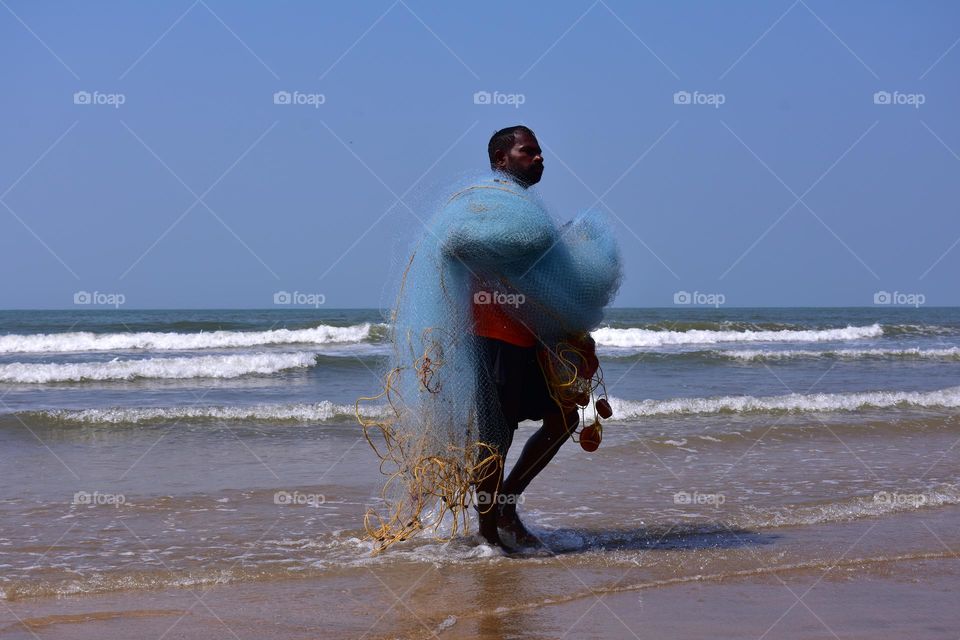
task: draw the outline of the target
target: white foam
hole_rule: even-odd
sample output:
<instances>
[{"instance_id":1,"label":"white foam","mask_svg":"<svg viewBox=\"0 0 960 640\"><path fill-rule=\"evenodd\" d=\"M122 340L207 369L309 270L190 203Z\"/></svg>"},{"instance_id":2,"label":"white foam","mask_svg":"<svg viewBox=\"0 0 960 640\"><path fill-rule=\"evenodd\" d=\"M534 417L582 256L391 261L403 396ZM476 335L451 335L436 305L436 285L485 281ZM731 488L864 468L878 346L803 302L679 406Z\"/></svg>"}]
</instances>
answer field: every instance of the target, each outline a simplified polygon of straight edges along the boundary
<instances>
[{"instance_id":1,"label":"white foam","mask_svg":"<svg viewBox=\"0 0 960 640\"><path fill-rule=\"evenodd\" d=\"M188 333L166 332L110 333L73 332L48 334L8 335L0 336L0 353L108 351L119 350L184 350L218 348L245 347L280 344L312 344L355 343L369 340L374 325L369 323L344 327L321 325L313 328L296 330L282 329L243 332L233 331L223 331Z\"/></svg>"},{"instance_id":2,"label":"white foam","mask_svg":"<svg viewBox=\"0 0 960 640\"><path fill-rule=\"evenodd\" d=\"M387 328L385 324L364 323L345 327L322 325L308 329L278 329L266 331L222 331L189 333L165 332L110 333L74 332L43 334L15 334L0 336L0 354L132 350L182 350L243 347L283 344L348 344L369 341L374 328ZM816 330L737 331L698 330L682 331L659 331L637 328L601 328L592 333L599 346L624 348L653 347L674 345L749 342L815 342L852 340L882 336L883 330L879 324L866 326Z\"/></svg>"},{"instance_id":3,"label":"white foam","mask_svg":"<svg viewBox=\"0 0 960 640\"><path fill-rule=\"evenodd\" d=\"M70 422L118 424L132 424L153 421L178 421L194 419L212 419L234 421L244 420L263 421L323 422L337 418L355 418L355 407L351 405L338 405L326 400L312 404L258 405L243 407L203 406L176 407L106 408L75 410L62 410L37 412L45 416ZM367 417L386 415L386 407L368 405L363 407L362 414Z\"/></svg>"},{"instance_id":4,"label":"white foam","mask_svg":"<svg viewBox=\"0 0 960 640\"><path fill-rule=\"evenodd\" d=\"M893 513L960 504L960 486L944 484L936 488L915 492L878 492L872 496L853 498L836 503L821 505L793 505L787 508L748 511L745 515L738 518L736 524L745 528L761 528L820 524L832 522L841 522L874 517L879 517Z\"/></svg>"},{"instance_id":5,"label":"white foam","mask_svg":"<svg viewBox=\"0 0 960 640\"><path fill-rule=\"evenodd\" d=\"M960 359L960 348L955 347L939 349L858 349L816 350L788 350L776 351L754 350L730 350L717 352L724 357L743 360L767 360L801 358L814 358L831 357L848 359L869 358Z\"/></svg>"},{"instance_id":6,"label":"white foam","mask_svg":"<svg viewBox=\"0 0 960 640\"><path fill-rule=\"evenodd\" d=\"M635 401L609 397L614 414L611 422L658 416L728 413L807 412L853 411L872 408L879 409L901 407L960 408L960 386L926 392L881 391L827 394L795 394L762 397L748 396L723 396L707 398L685 398ZM203 406L177 407L109 408L44 411L37 413L51 418L81 423L138 423L150 421L199 419L319 422L340 418L355 418L355 405L338 405L326 400L315 404L255 405L243 407ZM381 417L389 414L389 408L385 405L361 404L362 414L367 417ZM593 405L587 408L588 420L593 418Z\"/></svg>"},{"instance_id":7,"label":"white foam","mask_svg":"<svg viewBox=\"0 0 960 640\"><path fill-rule=\"evenodd\" d=\"M315 353L297 352L295 353L216 355L189 357L116 360L105 362L57 363L16 363L0 365L0 382L23 383L52 383L56 382L129 380L139 378L172 379L203 378L233 378L253 374L270 374L289 369L310 367L316 364Z\"/></svg>"},{"instance_id":8,"label":"white foam","mask_svg":"<svg viewBox=\"0 0 960 640\"><path fill-rule=\"evenodd\" d=\"M870 408L915 407L931 407L954 408L960 407L960 386L925 392L881 391L842 393L795 394L762 397L748 396L723 396L707 398L687 398L635 401L610 398L611 406L614 412L613 419L619 421L644 417L692 414L771 412L810 412L851 411Z\"/></svg>"},{"instance_id":9,"label":"white foam","mask_svg":"<svg viewBox=\"0 0 960 640\"><path fill-rule=\"evenodd\" d=\"M624 348L653 347L672 345L723 343L732 342L812 342L852 340L879 337L884 333L879 323L867 326L849 326L845 328L814 330L719 331L713 330L659 331L637 328L601 328L591 333L598 345Z\"/></svg>"}]
</instances>

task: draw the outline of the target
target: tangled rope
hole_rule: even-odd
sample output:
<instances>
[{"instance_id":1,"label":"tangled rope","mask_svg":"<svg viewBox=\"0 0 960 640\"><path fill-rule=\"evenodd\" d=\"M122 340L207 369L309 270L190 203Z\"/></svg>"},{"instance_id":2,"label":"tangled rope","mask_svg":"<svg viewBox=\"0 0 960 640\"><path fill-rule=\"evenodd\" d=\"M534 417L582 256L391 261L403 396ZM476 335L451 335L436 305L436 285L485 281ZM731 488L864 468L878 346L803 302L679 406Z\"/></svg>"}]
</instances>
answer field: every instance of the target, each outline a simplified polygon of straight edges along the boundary
<instances>
[{"instance_id":1,"label":"tangled rope","mask_svg":"<svg viewBox=\"0 0 960 640\"><path fill-rule=\"evenodd\" d=\"M361 415L360 403L385 398L396 415L398 408L392 383L401 372L397 368L386 375L385 390L376 396L358 398L356 405L356 416L362 427L365 438L380 460L380 471L388 477L380 493L385 503L392 505L385 515L370 507L364 517L364 525L367 535L375 541L374 553L379 553L396 543L410 538L423 529L432 529L436 534L448 513L453 516L451 530L447 536L437 536L441 542L449 541L468 528L468 509L474 502L471 487L498 473L502 458L493 447L478 441L467 447L448 445L442 455L420 455L421 445L414 436L401 434L393 428L390 420L368 420ZM398 483L403 485L404 500L390 500L389 495ZM423 375L424 369L418 369L417 374L425 388L429 389L430 378ZM437 511L431 514L432 524L424 521L424 511L436 507ZM434 361L425 353L418 361L423 365ZM380 447L376 444L372 429L383 439ZM429 366L443 365L440 361ZM480 512L486 513L492 505Z\"/></svg>"}]
</instances>

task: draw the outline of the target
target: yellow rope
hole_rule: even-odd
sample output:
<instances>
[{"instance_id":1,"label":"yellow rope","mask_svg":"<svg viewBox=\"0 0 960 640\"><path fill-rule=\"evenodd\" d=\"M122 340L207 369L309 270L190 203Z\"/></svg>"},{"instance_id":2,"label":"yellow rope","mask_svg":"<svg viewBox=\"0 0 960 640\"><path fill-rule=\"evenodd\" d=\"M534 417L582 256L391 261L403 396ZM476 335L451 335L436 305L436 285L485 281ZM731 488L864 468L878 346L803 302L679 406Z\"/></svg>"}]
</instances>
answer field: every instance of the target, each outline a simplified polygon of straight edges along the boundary
<instances>
[{"instance_id":1,"label":"yellow rope","mask_svg":"<svg viewBox=\"0 0 960 640\"><path fill-rule=\"evenodd\" d=\"M388 513L384 515L372 508L365 513L364 524L367 533L375 542L375 554L394 544L407 539L426 527L421 518L424 510L436 504L439 508L432 526L436 532L448 512L453 516L450 534L441 541L451 540L468 526L468 510L473 501L470 489L497 474L504 461L492 446L478 441L463 447L448 445L441 455L428 455L420 452L425 436L418 434L400 434L393 426L401 414L402 398L397 397L396 381L404 370L397 367L386 374L384 391L375 396L358 398L355 407L356 416L363 429L365 438L381 461L379 470L388 477L380 494L387 504L391 504L389 494L398 483L406 496L393 502ZM433 382L433 374L444 364L437 341L427 341L429 345L412 369L425 390L435 394L441 388ZM362 417L360 403L384 399L391 408L393 417L381 420L370 420ZM378 447L376 436L371 435L372 430L378 431L383 440ZM485 513L493 507L492 503L480 513ZM426 341L429 329L424 335Z\"/></svg>"}]
</instances>

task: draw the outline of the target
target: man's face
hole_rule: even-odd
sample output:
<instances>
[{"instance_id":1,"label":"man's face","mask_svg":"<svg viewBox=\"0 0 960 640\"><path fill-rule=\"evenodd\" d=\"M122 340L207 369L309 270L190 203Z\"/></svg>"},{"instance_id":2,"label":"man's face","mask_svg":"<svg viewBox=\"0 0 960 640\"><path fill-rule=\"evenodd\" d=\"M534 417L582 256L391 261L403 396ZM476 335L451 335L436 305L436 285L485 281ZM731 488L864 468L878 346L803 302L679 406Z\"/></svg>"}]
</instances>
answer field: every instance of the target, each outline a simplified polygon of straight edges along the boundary
<instances>
[{"instance_id":1,"label":"man's face","mask_svg":"<svg viewBox=\"0 0 960 640\"><path fill-rule=\"evenodd\" d=\"M525 187L531 186L539 182L544 170L544 163L541 149L535 136L519 130L515 135L514 144L508 152L502 154L498 153L496 165L498 169L511 175Z\"/></svg>"}]
</instances>

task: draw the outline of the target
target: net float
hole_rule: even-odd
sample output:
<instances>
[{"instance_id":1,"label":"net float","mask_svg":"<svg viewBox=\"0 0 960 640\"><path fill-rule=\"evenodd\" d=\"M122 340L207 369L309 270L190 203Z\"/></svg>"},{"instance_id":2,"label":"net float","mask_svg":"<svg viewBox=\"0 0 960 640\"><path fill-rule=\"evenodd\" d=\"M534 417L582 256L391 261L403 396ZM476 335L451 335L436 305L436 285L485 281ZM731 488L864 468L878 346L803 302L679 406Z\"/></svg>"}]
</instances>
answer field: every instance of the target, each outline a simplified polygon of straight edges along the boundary
<instances>
[{"instance_id":1,"label":"net float","mask_svg":"<svg viewBox=\"0 0 960 640\"><path fill-rule=\"evenodd\" d=\"M595 408L597 415L601 418L605 419L609 419L613 414L611 406L609 402L606 398L602 398L597 400L595 404Z\"/></svg>"},{"instance_id":2,"label":"net float","mask_svg":"<svg viewBox=\"0 0 960 640\"><path fill-rule=\"evenodd\" d=\"M597 450L602 440L602 428L598 420L584 428L580 433L579 438L579 442L582 448L589 453Z\"/></svg>"}]
</instances>

